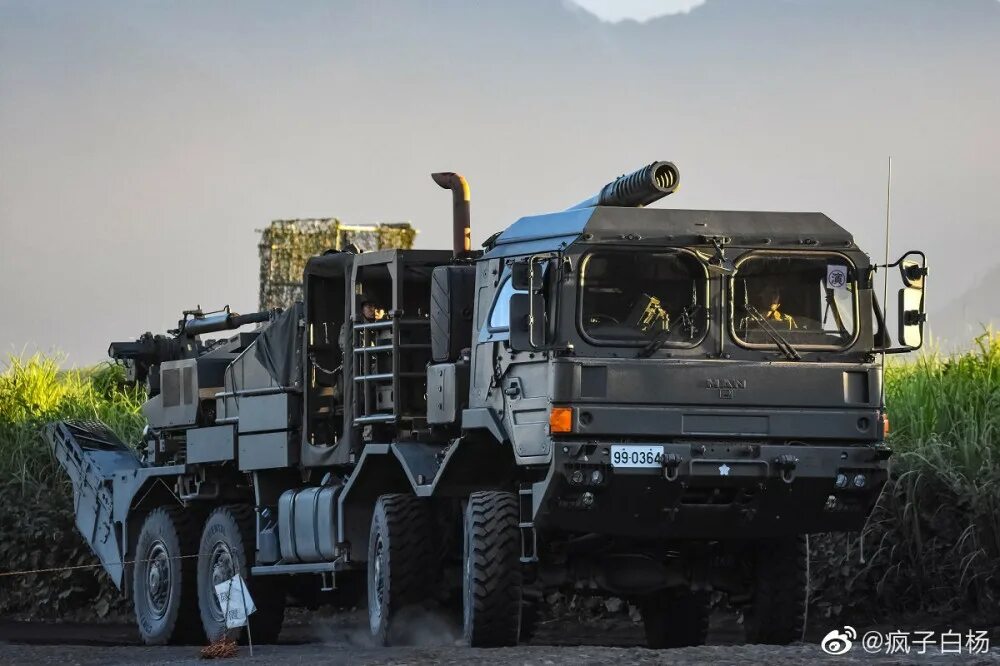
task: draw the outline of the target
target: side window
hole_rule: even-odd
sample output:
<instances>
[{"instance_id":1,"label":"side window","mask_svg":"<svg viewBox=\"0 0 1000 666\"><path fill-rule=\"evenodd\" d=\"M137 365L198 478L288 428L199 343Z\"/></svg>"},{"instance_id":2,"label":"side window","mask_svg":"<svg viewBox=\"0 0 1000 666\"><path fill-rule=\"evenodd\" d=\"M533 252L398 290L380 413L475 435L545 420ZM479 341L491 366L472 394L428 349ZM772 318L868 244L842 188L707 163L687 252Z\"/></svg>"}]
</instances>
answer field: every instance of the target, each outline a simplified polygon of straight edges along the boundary
<instances>
[{"instance_id":1,"label":"side window","mask_svg":"<svg viewBox=\"0 0 1000 666\"><path fill-rule=\"evenodd\" d=\"M509 326L509 319L510 315L509 306L511 297L514 293L518 293L513 287L511 280L508 276L501 285L494 303L490 316L488 324L489 329L494 330L506 330Z\"/></svg>"}]
</instances>

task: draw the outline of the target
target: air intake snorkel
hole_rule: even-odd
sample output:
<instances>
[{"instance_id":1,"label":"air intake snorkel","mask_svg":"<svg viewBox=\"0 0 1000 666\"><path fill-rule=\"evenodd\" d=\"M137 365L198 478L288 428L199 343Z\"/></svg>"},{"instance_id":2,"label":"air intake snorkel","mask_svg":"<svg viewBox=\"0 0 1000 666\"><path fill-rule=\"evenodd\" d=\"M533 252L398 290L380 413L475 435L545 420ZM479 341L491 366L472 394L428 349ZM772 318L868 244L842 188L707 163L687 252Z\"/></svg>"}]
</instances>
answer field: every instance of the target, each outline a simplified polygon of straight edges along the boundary
<instances>
[{"instance_id":1,"label":"air intake snorkel","mask_svg":"<svg viewBox=\"0 0 1000 666\"><path fill-rule=\"evenodd\" d=\"M571 207L570 210L597 206L642 207L654 202L674 192L679 184L679 171L673 163L665 161L658 161L631 173L621 176L603 187L596 195Z\"/></svg>"}]
</instances>

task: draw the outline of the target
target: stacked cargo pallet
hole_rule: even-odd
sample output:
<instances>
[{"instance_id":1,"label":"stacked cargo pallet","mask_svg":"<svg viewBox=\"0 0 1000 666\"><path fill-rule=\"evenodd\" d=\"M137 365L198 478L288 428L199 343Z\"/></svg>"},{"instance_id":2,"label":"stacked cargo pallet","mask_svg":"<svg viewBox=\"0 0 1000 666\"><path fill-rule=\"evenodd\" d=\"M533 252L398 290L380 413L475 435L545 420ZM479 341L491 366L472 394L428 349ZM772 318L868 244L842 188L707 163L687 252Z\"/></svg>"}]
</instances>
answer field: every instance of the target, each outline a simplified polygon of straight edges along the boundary
<instances>
[{"instance_id":1,"label":"stacked cargo pallet","mask_svg":"<svg viewBox=\"0 0 1000 666\"><path fill-rule=\"evenodd\" d=\"M381 223L370 225L345 225L338 218L277 219L260 232L260 282L259 303L260 309L285 308L302 297L302 272L308 258L332 249L340 250L352 243L365 251L390 248L411 249L417 232L409 223Z\"/></svg>"}]
</instances>

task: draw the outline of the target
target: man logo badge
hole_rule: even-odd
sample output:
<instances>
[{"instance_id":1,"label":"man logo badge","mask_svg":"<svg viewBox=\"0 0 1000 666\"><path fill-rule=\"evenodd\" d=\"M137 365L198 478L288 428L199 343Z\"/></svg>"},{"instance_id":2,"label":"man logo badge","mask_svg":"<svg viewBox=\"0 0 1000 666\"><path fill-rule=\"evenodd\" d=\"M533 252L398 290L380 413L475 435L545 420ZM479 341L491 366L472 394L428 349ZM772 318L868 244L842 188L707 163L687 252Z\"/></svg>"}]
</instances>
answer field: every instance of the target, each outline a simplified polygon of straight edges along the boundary
<instances>
[{"instance_id":1,"label":"man logo badge","mask_svg":"<svg viewBox=\"0 0 1000 666\"><path fill-rule=\"evenodd\" d=\"M706 388L710 390L717 390L720 399L732 399L735 395L735 390L743 390L747 389L747 379L706 379Z\"/></svg>"}]
</instances>

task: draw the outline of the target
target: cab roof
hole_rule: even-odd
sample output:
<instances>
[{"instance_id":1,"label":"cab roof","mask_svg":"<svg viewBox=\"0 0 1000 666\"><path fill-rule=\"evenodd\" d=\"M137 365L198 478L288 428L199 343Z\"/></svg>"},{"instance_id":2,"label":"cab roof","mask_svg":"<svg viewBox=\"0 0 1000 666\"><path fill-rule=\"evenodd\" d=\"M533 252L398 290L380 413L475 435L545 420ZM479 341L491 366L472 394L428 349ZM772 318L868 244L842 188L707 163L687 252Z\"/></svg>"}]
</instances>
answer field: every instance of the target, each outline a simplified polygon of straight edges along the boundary
<instances>
[{"instance_id":1,"label":"cab roof","mask_svg":"<svg viewBox=\"0 0 1000 666\"><path fill-rule=\"evenodd\" d=\"M807 212L720 211L614 207L599 206L524 217L518 220L498 236L488 254L492 256L510 256L563 249L574 242L601 243L623 242L656 245L690 245L705 244L711 237L726 237L731 246L760 246L823 248L854 248L853 236L823 213Z\"/></svg>"}]
</instances>

